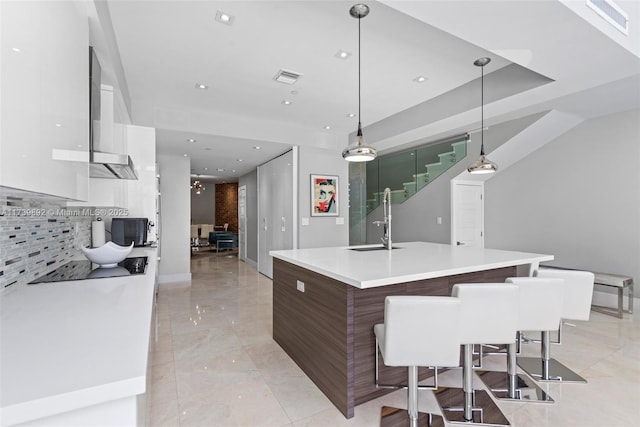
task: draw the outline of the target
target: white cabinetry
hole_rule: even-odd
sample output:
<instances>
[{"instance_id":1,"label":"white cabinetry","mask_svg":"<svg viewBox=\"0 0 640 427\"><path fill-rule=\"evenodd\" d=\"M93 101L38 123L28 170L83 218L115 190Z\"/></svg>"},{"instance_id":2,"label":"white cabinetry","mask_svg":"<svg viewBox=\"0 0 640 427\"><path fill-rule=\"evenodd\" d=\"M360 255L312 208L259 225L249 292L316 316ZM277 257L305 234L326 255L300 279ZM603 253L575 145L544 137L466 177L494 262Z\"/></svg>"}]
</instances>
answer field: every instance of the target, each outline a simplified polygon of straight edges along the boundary
<instances>
[{"instance_id":1,"label":"white cabinetry","mask_svg":"<svg viewBox=\"0 0 640 427\"><path fill-rule=\"evenodd\" d=\"M127 209L130 217L144 217L157 224L156 206L157 188L155 142L155 128L126 125L121 123L108 129L123 134L118 136L116 141L117 149L121 150L126 146L126 153L130 155L134 162L137 180L131 180L96 178L91 177L89 181L90 187L88 202L68 202L69 207L111 207ZM106 94L103 89L102 95Z\"/></svg>"},{"instance_id":2,"label":"white cabinetry","mask_svg":"<svg viewBox=\"0 0 640 427\"><path fill-rule=\"evenodd\" d=\"M294 173L294 151L292 150L258 168L258 207L259 229L258 260L258 270L263 274L271 278L273 274L272 259L268 251L294 248L294 229L296 225L294 221L295 207L294 202L295 198L293 182L295 178Z\"/></svg>"},{"instance_id":3,"label":"white cabinetry","mask_svg":"<svg viewBox=\"0 0 640 427\"><path fill-rule=\"evenodd\" d=\"M114 88L108 85L101 85L100 96L100 122L95 124L99 125L100 145L100 151L119 153L127 153L127 141L122 118L124 114L120 109L116 108ZM99 178L89 177L88 182L89 188L88 197L83 200L87 202L69 202L67 206L76 207L104 207L127 208L128 196L128 185L126 180L111 178ZM113 118L117 116L119 120L117 124Z\"/></svg>"},{"instance_id":4,"label":"white cabinetry","mask_svg":"<svg viewBox=\"0 0 640 427\"><path fill-rule=\"evenodd\" d=\"M157 186L157 180L155 146L155 129L146 127L134 126L123 126L124 132L127 141L128 153L133 159L138 180L125 180L128 187L128 201L127 205L130 217L141 217L148 218L149 221L157 225L156 208L156 200L158 191ZM155 230L152 229L152 233L148 237L149 240L155 240Z\"/></svg>"},{"instance_id":5,"label":"white cabinetry","mask_svg":"<svg viewBox=\"0 0 640 427\"><path fill-rule=\"evenodd\" d=\"M118 208L127 209L127 186L125 180L114 179L88 178L89 184L89 194L86 202L68 202L66 206L73 207L95 207Z\"/></svg>"},{"instance_id":6,"label":"white cabinetry","mask_svg":"<svg viewBox=\"0 0 640 427\"><path fill-rule=\"evenodd\" d=\"M127 153L126 123L128 123L127 114L122 105L116 101L119 97L112 86L101 84L100 97L100 106L101 110L100 123L99 151L114 153Z\"/></svg>"},{"instance_id":7,"label":"white cabinetry","mask_svg":"<svg viewBox=\"0 0 640 427\"><path fill-rule=\"evenodd\" d=\"M89 87L88 51L89 37L87 16L76 2L13 1L1 3L1 91L2 95L0 161L0 185L7 187L69 199L86 200L88 195Z\"/></svg>"}]
</instances>

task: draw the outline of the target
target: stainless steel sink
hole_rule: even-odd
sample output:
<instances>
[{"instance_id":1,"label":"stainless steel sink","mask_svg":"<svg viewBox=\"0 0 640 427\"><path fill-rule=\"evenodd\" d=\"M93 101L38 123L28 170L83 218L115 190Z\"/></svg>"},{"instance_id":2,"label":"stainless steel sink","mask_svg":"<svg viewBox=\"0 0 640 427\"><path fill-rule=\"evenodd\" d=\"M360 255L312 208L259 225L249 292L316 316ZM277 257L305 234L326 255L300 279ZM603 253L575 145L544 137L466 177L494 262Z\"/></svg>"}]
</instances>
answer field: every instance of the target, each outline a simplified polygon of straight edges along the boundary
<instances>
[{"instance_id":1,"label":"stainless steel sink","mask_svg":"<svg viewBox=\"0 0 640 427\"><path fill-rule=\"evenodd\" d=\"M382 246L375 246L371 247L365 247L349 248L349 250L366 252L367 251L374 251L387 250L386 247ZM400 249L402 248L396 247L392 247L392 249Z\"/></svg>"}]
</instances>

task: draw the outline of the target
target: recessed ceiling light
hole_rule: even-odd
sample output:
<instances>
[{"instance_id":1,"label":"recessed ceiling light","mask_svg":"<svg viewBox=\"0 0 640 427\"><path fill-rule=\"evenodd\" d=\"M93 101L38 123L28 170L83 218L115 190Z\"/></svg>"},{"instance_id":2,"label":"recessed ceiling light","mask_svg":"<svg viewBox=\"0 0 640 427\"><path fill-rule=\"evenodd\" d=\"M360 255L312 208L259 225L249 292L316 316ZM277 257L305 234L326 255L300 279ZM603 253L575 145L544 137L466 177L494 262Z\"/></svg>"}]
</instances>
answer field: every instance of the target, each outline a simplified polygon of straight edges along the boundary
<instances>
[{"instance_id":1,"label":"recessed ceiling light","mask_svg":"<svg viewBox=\"0 0 640 427\"><path fill-rule=\"evenodd\" d=\"M343 50L339 50L334 56L340 59L346 60L347 59L351 56L351 53L348 52Z\"/></svg>"},{"instance_id":2,"label":"recessed ceiling light","mask_svg":"<svg viewBox=\"0 0 640 427\"><path fill-rule=\"evenodd\" d=\"M332 128L328 125L327 125L322 128L325 130L329 130Z\"/></svg>"},{"instance_id":3,"label":"recessed ceiling light","mask_svg":"<svg viewBox=\"0 0 640 427\"><path fill-rule=\"evenodd\" d=\"M206 171L208 171L208 168L206 167L203 169Z\"/></svg>"},{"instance_id":4,"label":"recessed ceiling light","mask_svg":"<svg viewBox=\"0 0 640 427\"><path fill-rule=\"evenodd\" d=\"M208 85L202 84L200 83L196 83L195 86L198 89L200 89L204 90L208 89Z\"/></svg>"},{"instance_id":5,"label":"recessed ceiling light","mask_svg":"<svg viewBox=\"0 0 640 427\"><path fill-rule=\"evenodd\" d=\"M222 168L218 168L217 170L218 172L222 172L225 170Z\"/></svg>"},{"instance_id":6,"label":"recessed ceiling light","mask_svg":"<svg viewBox=\"0 0 640 427\"><path fill-rule=\"evenodd\" d=\"M21 49L17 47L14 47L13 46L12 51L17 52L21 52Z\"/></svg>"},{"instance_id":7,"label":"recessed ceiling light","mask_svg":"<svg viewBox=\"0 0 640 427\"><path fill-rule=\"evenodd\" d=\"M421 83L427 80L428 79L424 76L419 76L415 78L414 77L413 81L419 83Z\"/></svg>"},{"instance_id":8,"label":"recessed ceiling light","mask_svg":"<svg viewBox=\"0 0 640 427\"><path fill-rule=\"evenodd\" d=\"M57 124L56 122L55 127L62 127L62 124L58 123Z\"/></svg>"},{"instance_id":9,"label":"recessed ceiling light","mask_svg":"<svg viewBox=\"0 0 640 427\"><path fill-rule=\"evenodd\" d=\"M236 171L237 170L233 169L232 172L235 173Z\"/></svg>"},{"instance_id":10,"label":"recessed ceiling light","mask_svg":"<svg viewBox=\"0 0 640 427\"><path fill-rule=\"evenodd\" d=\"M281 104L286 105L291 105L292 103L292 101L287 100L283 100L282 99Z\"/></svg>"},{"instance_id":11,"label":"recessed ceiling light","mask_svg":"<svg viewBox=\"0 0 640 427\"><path fill-rule=\"evenodd\" d=\"M260 150L262 148L259 146L254 146L253 148L257 150Z\"/></svg>"},{"instance_id":12,"label":"recessed ceiling light","mask_svg":"<svg viewBox=\"0 0 640 427\"><path fill-rule=\"evenodd\" d=\"M243 159L237 159L238 162L243 162Z\"/></svg>"},{"instance_id":13,"label":"recessed ceiling light","mask_svg":"<svg viewBox=\"0 0 640 427\"><path fill-rule=\"evenodd\" d=\"M198 140L192 138L188 138L186 141L190 143L194 143Z\"/></svg>"},{"instance_id":14,"label":"recessed ceiling light","mask_svg":"<svg viewBox=\"0 0 640 427\"><path fill-rule=\"evenodd\" d=\"M234 21L235 17L231 15L221 11L219 9L216 13L215 20L218 22L228 25L232 25Z\"/></svg>"},{"instance_id":15,"label":"recessed ceiling light","mask_svg":"<svg viewBox=\"0 0 640 427\"><path fill-rule=\"evenodd\" d=\"M183 157L188 157L188 154L184 153L186 154L183 154Z\"/></svg>"},{"instance_id":16,"label":"recessed ceiling light","mask_svg":"<svg viewBox=\"0 0 640 427\"><path fill-rule=\"evenodd\" d=\"M347 117L351 118L356 117L356 114L352 113L350 113L346 115Z\"/></svg>"}]
</instances>

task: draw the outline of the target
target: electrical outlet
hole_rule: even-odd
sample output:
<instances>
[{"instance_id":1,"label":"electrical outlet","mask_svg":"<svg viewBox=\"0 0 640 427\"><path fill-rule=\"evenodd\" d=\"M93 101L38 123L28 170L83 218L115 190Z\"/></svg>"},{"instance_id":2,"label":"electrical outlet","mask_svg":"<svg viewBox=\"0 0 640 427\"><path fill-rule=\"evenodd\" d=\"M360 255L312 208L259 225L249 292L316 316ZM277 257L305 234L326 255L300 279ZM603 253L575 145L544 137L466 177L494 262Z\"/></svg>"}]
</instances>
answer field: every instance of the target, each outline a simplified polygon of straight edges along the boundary
<instances>
[{"instance_id":1,"label":"electrical outlet","mask_svg":"<svg viewBox=\"0 0 640 427\"><path fill-rule=\"evenodd\" d=\"M297 280L297 290L301 292L305 292L305 286L304 282Z\"/></svg>"}]
</instances>

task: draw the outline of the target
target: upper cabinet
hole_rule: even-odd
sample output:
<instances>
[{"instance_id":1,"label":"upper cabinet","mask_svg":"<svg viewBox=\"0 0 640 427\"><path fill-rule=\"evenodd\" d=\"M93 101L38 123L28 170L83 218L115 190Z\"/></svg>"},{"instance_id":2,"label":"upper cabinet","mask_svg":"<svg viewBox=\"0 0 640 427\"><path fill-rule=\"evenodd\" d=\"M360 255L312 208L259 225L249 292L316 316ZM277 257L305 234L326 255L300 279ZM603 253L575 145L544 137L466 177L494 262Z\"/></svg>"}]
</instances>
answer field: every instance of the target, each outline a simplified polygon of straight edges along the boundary
<instances>
[{"instance_id":1,"label":"upper cabinet","mask_svg":"<svg viewBox=\"0 0 640 427\"><path fill-rule=\"evenodd\" d=\"M87 200L89 179L89 38L88 19L80 6L74 2L24 1L0 2L1 53L2 57L0 90L2 95L0 155L0 186L9 187L74 200Z\"/></svg>"},{"instance_id":2,"label":"upper cabinet","mask_svg":"<svg viewBox=\"0 0 640 427\"><path fill-rule=\"evenodd\" d=\"M128 154L135 160L135 168L138 180L123 180L128 186L127 191L128 201L127 206L130 216L148 218L150 222L157 224L156 205L156 200L158 195L156 161L156 136L154 128L127 125L129 126L123 126L124 136L128 149Z\"/></svg>"}]
</instances>

